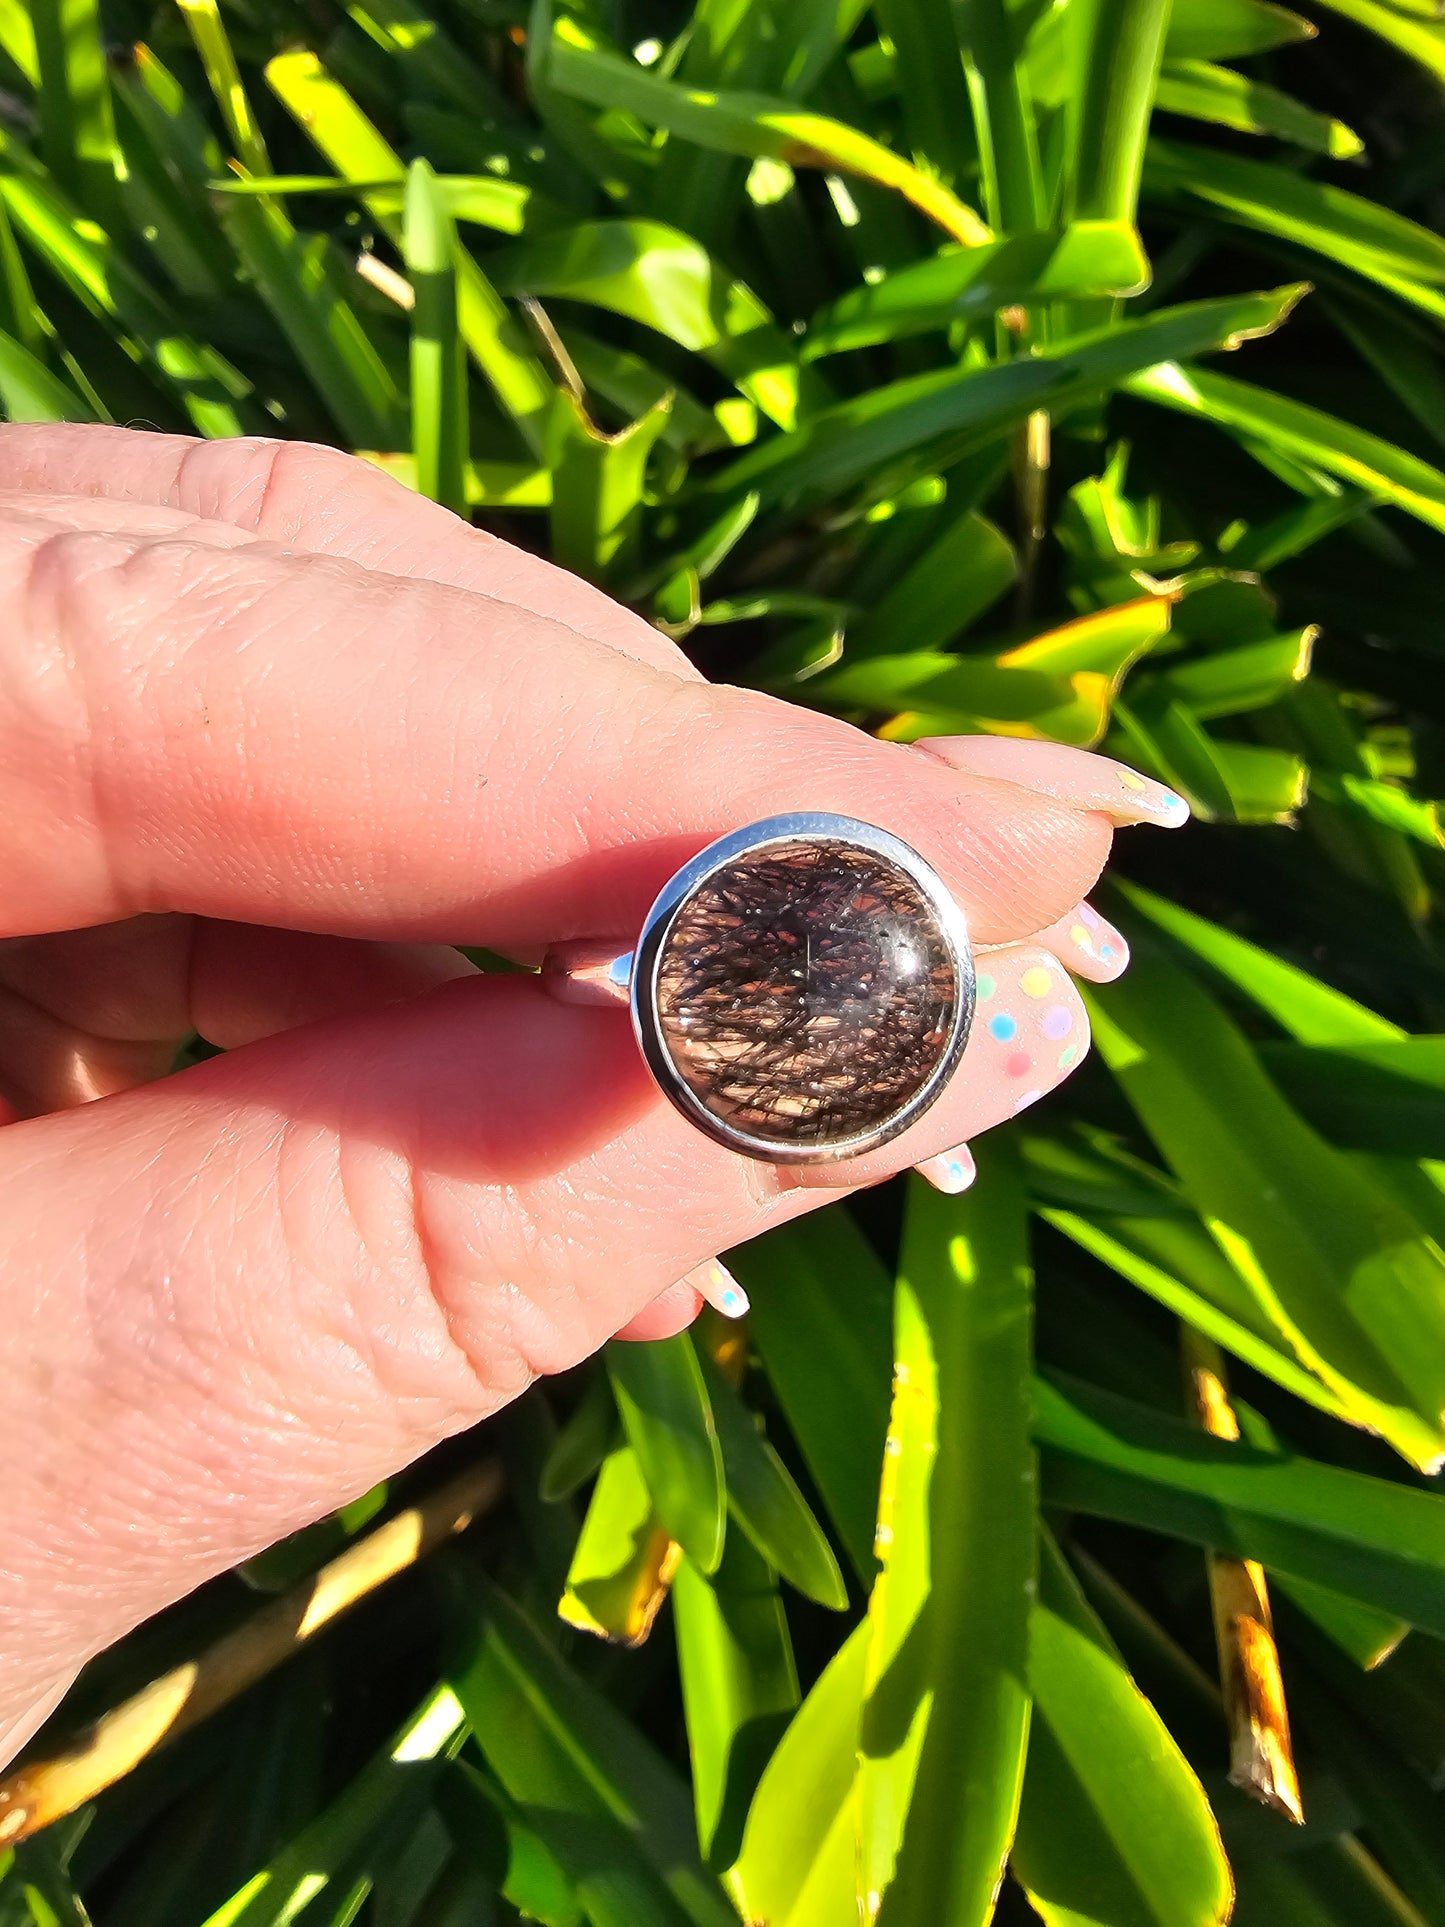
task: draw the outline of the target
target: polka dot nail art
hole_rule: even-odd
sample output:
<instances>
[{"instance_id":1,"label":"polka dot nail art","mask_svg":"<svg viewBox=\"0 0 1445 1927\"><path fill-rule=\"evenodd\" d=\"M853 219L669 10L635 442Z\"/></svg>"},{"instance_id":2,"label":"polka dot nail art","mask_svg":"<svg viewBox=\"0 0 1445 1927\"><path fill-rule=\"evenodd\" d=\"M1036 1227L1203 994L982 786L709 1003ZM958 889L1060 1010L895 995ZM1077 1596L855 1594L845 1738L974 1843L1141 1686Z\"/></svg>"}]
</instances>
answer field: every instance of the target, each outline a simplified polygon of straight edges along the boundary
<instances>
[{"instance_id":1,"label":"polka dot nail art","mask_svg":"<svg viewBox=\"0 0 1445 1927\"><path fill-rule=\"evenodd\" d=\"M1109 982L1119 977L1128 966L1130 953L1127 942L1120 932L1087 903L1082 903L1040 934L1039 941L1047 945L1072 973L1092 981Z\"/></svg>"}]
</instances>

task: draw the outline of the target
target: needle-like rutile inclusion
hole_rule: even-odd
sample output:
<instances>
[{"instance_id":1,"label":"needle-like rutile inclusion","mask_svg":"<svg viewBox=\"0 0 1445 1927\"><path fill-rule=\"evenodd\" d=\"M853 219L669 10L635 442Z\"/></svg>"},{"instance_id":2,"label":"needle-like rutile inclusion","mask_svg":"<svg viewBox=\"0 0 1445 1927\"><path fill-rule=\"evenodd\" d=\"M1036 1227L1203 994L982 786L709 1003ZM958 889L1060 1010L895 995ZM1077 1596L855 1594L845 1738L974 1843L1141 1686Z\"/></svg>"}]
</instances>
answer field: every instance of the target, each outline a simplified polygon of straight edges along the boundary
<instances>
[{"instance_id":1,"label":"needle-like rutile inclusion","mask_svg":"<svg viewBox=\"0 0 1445 1927\"><path fill-rule=\"evenodd\" d=\"M838 842L810 840L768 847L713 874L676 915L660 960L656 985L661 1038L690 1089L709 1114L752 1136L780 1143L819 1145L843 1141L876 1129L904 1109L926 1084L949 1046L959 988L951 951L930 904L908 873L876 854Z\"/></svg>"}]
</instances>

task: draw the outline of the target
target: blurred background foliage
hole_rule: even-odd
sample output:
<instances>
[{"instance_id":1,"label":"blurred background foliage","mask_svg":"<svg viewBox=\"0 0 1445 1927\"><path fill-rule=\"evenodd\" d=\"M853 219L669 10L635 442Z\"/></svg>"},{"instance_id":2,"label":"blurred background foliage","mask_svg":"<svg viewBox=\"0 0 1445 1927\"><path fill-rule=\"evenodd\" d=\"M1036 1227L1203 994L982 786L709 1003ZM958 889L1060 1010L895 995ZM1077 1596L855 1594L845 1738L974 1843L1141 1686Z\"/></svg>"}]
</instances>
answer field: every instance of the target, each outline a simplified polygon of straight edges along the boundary
<instances>
[{"instance_id":1,"label":"blurred background foliage","mask_svg":"<svg viewBox=\"0 0 1445 1927\"><path fill-rule=\"evenodd\" d=\"M977 1190L950 1201L903 1180L730 1254L756 1308L749 1324L609 1352L342 1513L204 1590L97 1661L0 1794L0 1927L447 1926L535 1919L556 1927L967 1927L997 1919L1153 1927L1445 1924L1445 1417L1445 1003L1439 957L1445 568L1445 29L1431 0L849 0L178 0L0 0L0 400L7 415L330 440L603 585L677 637L709 673L822 707L893 739L972 729L1106 747L1187 795L1196 820L1180 837L1126 836L1106 903L1136 947L1130 976L1090 997L1097 1051L1060 1097L982 1145Z\"/></svg>"}]
</instances>

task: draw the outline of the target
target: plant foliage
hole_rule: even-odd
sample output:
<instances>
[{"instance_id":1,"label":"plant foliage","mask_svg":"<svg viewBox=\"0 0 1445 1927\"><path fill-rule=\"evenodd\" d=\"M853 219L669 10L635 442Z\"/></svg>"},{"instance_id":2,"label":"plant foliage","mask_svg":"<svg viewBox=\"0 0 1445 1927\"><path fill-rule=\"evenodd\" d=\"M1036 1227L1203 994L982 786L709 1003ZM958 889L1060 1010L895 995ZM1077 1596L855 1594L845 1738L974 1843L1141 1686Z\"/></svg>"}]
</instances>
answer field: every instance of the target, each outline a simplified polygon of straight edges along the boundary
<instances>
[{"instance_id":1,"label":"plant foliage","mask_svg":"<svg viewBox=\"0 0 1445 1927\"><path fill-rule=\"evenodd\" d=\"M1439 963L1445 558L1444 24L1427 0L909 0L160 0L0 0L0 407L13 420L94 419L330 440L607 587L684 642L707 672L824 708L894 740L977 729L1107 748L1185 794L1197 819L1178 839L1127 838L1111 903L1136 950L1130 976L1090 997L1097 1056L1060 1097L983 1146L977 1190L950 1201L904 1181L730 1255L756 1306L744 1343L712 1324L647 1350L620 1346L489 1425L507 1498L471 1538L370 1601L344 1627L71 1817L0 1856L0 1927L341 1927L541 1921L553 1927L981 1927L990 1919L1158 1927L1404 1927L1445 1918L1445 1354L1445 986ZM1231 1733L1210 1612L1240 1571L1270 1584L1306 1815L1298 1827L1228 1783ZM331 1556L365 1522L354 1508L212 1587L96 1663L35 1752ZM1205 1428L1186 1394L1180 1344L1229 1417ZM444 1453L373 1498L394 1508L437 1480Z\"/></svg>"}]
</instances>

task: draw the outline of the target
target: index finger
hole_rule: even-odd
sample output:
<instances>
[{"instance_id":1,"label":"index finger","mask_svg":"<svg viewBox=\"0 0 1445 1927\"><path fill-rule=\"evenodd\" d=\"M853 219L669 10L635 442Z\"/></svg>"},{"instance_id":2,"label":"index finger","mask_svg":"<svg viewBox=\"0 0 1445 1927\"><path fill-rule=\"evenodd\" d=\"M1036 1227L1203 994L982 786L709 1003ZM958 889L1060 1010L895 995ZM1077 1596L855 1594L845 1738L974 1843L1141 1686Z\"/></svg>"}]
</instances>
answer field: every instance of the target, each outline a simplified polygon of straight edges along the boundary
<instances>
[{"instance_id":1,"label":"index finger","mask_svg":"<svg viewBox=\"0 0 1445 1927\"><path fill-rule=\"evenodd\" d=\"M166 909L345 934L517 947L574 936L631 938L665 876L706 841L753 819L790 810L830 810L886 825L918 848L950 882L984 941L1001 941L1047 925L1088 890L1109 847L1107 820L990 778L977 778L753 691L704 685L622 655L561 620L444 583L413 579L256 540L237 545L146 528L75 528L38 496L34 509L0 511L0 592L10 617L0 641L0 669L11 698L0 709L0 799L12 832L0 857L0 893L10 934L71 927Z\"/></svg>"}]
</instances>

